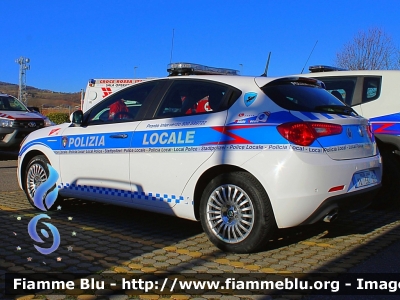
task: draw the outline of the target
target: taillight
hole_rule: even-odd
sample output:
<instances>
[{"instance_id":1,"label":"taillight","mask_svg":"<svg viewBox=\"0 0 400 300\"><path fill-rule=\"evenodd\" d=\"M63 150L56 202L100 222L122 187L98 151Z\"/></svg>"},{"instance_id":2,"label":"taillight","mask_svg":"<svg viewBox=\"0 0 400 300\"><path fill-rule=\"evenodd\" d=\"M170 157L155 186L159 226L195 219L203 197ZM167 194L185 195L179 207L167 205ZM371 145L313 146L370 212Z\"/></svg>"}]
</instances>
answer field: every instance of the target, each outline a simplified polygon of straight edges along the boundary
<instances>
[{"instance_id":1,"label":"taillight","mask_svg":"<svg viewBox=\"0 0 400 300\"><path fill-rule=\"evenodd\" d=\"M329 189L328 192L334 192L344 190L345 186L343 185L338 185L340 186L336 186Z\"/></svg>"},{"instance_id":2,"label":"taillight","mask_svg":"<svg viewBox=\"0 0 400 300\"><path fill-rule=\"evenodd\" d=\"M278 126L277 127L278 131L284 138L297 145L308 146L312 144L316 139L320 137L334 135L342 133L342 126L337 124L324 123L314 122L290 122L288 123L284 123Z\"/></svg>"}]
</instances>

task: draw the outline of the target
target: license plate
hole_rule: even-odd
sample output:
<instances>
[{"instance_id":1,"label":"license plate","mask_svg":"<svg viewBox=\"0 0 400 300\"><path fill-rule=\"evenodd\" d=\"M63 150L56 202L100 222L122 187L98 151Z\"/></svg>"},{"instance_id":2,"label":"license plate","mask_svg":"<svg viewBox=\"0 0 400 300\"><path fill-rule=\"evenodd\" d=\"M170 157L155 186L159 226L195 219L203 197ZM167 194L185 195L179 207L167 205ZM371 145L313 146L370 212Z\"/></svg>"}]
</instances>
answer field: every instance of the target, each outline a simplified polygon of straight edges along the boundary
<instances>
[{"instance_id":1,"label":"license plate","mask_svg":"<svg viewBox=\"0 0 400 300\"><path fill-rule=\"evenodd\" d=\"M375 172L371 170L368 170L360 172L354 174L353 179L355 183L355 186L356 188L363 187L377 183L378 180L377 179Z\"/></svg>"}]
</instances>

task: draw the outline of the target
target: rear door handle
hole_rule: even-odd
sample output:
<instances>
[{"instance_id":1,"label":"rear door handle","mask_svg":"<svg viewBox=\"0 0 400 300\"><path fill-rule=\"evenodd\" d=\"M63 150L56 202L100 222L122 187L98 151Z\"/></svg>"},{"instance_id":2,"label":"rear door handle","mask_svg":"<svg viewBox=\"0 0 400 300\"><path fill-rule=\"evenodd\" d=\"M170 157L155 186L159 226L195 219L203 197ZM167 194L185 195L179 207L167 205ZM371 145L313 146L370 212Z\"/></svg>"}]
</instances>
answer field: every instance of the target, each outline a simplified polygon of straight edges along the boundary
<instances>
[{"instance_id":1,"label":"rear door handle","mask_svg":"<svg viewBox=\"0 0 400 300\"><path fill-rule=\"evenodd\" d=\"M123 139L128 137L128 135L126 134L118 134L116 135L111 135L110 138Z\"/></svg>"}]
</instances>

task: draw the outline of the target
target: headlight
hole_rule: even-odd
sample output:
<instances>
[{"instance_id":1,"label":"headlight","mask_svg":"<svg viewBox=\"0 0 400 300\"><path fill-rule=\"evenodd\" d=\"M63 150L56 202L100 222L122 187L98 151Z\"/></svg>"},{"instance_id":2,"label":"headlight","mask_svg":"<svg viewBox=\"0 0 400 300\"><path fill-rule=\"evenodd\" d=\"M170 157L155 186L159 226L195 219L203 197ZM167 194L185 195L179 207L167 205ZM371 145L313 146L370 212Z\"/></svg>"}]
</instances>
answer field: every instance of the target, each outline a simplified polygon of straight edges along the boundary
<instances>
[{"instance_id":1,"label":"headlight","mask_svg":"<svg viewBox=\"0 0 400 300\"><path fill-rule=\"evenodd\" d=\"M57 125L55 123L51 121L48 117L44 117L46 118L44 119L45 125L44 123L45 127Z\"/></svg>"},{"instance_id":2,"label":"headlight","mask_svg":"<svg viewBox=\"0 0 400 300\"><path fill-rule=\"evenodd\" d=\"M0 122L0 126L3 127L12 127L14 123L14 120L1 119Z\"/></svg>"}]
</instances>

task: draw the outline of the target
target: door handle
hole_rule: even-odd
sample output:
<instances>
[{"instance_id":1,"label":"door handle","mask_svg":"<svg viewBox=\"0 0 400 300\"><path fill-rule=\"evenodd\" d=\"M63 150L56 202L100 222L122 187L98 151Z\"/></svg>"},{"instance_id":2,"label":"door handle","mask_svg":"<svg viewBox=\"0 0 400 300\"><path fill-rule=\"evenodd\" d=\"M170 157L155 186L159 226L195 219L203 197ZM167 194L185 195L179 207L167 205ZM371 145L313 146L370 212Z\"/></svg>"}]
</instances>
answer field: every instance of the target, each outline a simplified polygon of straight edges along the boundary
<instances>
[{"instance_id":1,"label":"door handle","mask_svg":"<svg viewBox=\"0 0 400 300\"><path fill-rule=\"evenodd\" d=\"M116 135L111 135L110 138L123 139L128 137L128 135L126 134L118 134Z\"/></svg>"}]
</instances>

